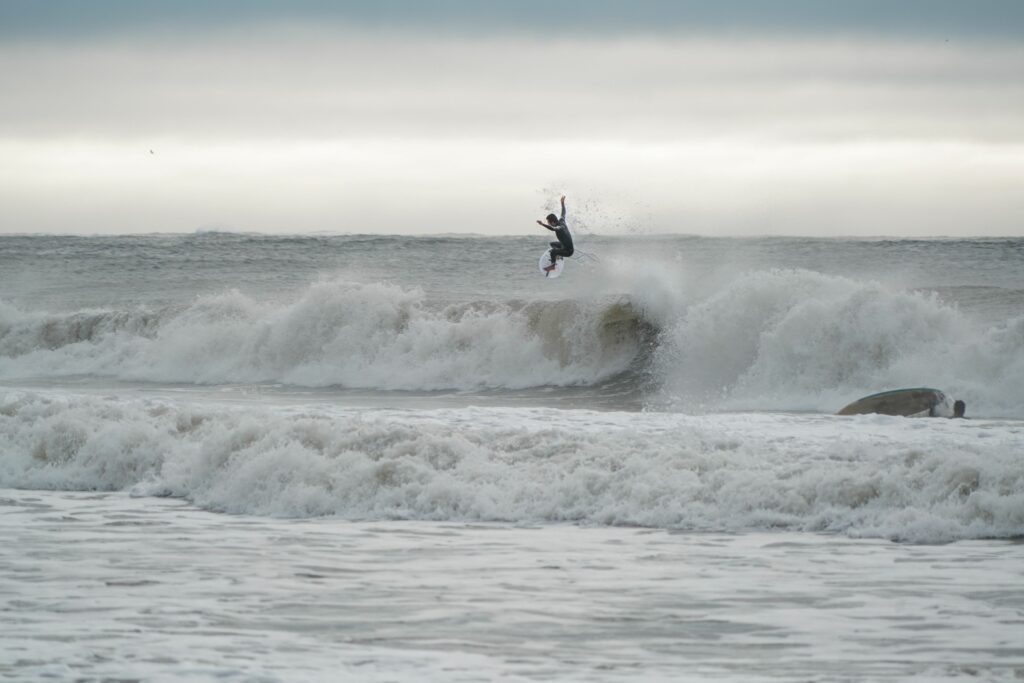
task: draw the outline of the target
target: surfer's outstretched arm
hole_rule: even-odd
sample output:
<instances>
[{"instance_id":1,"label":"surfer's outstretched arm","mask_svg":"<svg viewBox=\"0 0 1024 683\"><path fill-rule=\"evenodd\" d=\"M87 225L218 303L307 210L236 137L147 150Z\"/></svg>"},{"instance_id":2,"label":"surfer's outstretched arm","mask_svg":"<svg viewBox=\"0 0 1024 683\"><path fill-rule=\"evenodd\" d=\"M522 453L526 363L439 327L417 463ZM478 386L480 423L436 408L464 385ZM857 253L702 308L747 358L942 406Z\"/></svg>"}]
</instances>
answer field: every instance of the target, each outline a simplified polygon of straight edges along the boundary
<instances>
[{"instance_id":1,"label":"surfer's outstretched arm","mask_svg":"<svg viewBox=\"0 0 1024 683\"><path fill-rule=\"evenodd\" d=\"M562 195L560 200L561 202L561 220L564 221L566 216L565 195Z\"/></svg>"},{"instance_id":2,"label":"surfer's outstretched arm","mask_svg":"<svg viewBox=\"0 0 1024 683\"><path fill-rule=\"evenodd\" d=\"M536 220L537 224L549 230L554 231L555 229L556 228L552 227L545 223L539 220Z\"/></svg>"}]
</instances>

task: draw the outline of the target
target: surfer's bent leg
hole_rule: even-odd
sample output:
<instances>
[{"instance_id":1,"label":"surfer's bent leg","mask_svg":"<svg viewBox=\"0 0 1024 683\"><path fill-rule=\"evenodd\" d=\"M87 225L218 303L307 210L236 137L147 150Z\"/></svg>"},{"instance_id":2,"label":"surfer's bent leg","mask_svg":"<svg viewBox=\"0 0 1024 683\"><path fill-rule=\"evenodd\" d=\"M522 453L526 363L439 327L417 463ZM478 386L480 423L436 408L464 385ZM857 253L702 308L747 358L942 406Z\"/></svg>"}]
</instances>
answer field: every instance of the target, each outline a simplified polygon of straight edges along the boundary
<instances>
[{"instance_id":1,"label":"surfer's bent leg","mask_svg":"<svg viewBox=\"0 0 1024 683\"><path fill-rule=\"evenodd\" d=\"M565 255L563 245L559 242L549 242L550 249L550 253L551 263L554 264L557 257Z\"/></svg>"}]
</instances>

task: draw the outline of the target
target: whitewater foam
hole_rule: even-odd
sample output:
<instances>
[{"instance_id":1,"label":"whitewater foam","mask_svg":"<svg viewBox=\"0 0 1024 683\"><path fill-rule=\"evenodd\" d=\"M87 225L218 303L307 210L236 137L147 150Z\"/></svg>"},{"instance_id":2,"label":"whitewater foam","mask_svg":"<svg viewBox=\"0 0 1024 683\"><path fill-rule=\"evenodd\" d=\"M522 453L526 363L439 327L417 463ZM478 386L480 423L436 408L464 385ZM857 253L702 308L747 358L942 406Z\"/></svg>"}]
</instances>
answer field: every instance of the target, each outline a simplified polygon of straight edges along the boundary
<instances>
[{"instance_id":1,"label":"whitewater foam","mask_svg":"<svg viewBox=\"0 0 1024 683\"><path fill-rule=\"evenodd\" d=\"M389 519L561 522L707 530L785 529L822 531L930 542L1019 535L1024 525L1024 481L1018 461L1024 446L1024 429L1019 422L915 420L877 416L843 417L758 414L701 416L473 408L428 411L348 410L309 406L242 408L213 403L115 399L39 392L5 392L0 399L0 487L82 490L130 490L138 494L179 496L212 510L279 516L335 516L364 520Z\"/></svg>"},{"instance_id":2,"label":"whitewater foam","mask_svg":"<svg viewBox=\"0 0 1024 683\"><path fill-rule=\"evenodd\" d=\"M988 326L979 323L933 294L891 289L875 282L864 282L806 271L775 270L746 273L710 296L683 309L675 323L664 331L654 362L667 404L687 409L781 409L832 412L857 397L887 389L923 385L939 387L956 398L964 399L978 415L1024 416L1024 316Z\"/></svg>"}]
</instances>

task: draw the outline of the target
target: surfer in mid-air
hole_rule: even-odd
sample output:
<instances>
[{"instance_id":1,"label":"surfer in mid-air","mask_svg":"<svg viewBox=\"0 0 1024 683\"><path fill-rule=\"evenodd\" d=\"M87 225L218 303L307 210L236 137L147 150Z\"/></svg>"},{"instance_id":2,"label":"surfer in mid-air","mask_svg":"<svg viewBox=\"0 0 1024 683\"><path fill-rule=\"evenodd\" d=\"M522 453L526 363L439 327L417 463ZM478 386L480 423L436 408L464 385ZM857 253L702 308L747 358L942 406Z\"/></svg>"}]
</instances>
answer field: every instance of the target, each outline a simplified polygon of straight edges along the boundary
<instances>
[{"instance_id":1,"label":"surfer in mid-air","mask_svg":"<svg viewBox=\"0 0 1024 683\"><path fill-rule=\"evenodd\" d=\"M566 213L565 200L565 195L562 195L560 200L561 204L561 218L552 213L548 215L545 222L538 220L537 223L543 227L554 232L558 242L550 242L550 265L544 268L545 272L549 272L555 269L557 258L566 258L571 256L574 252L573 240L565 220Z\"/></svg>"}]
</instances>

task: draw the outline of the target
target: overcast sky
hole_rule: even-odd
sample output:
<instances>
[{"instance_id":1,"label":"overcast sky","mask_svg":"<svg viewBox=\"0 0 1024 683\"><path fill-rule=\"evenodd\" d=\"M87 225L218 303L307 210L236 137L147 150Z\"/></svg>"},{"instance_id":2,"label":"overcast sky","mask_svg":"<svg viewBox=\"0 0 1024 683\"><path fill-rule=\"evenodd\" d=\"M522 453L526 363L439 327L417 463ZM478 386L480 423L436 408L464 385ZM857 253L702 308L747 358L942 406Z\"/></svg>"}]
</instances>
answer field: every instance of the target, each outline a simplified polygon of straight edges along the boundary
<instances>
[{"instance_id":1,"label":"overcast sky","mask_svg":"<svg viewBox=\"0 0 1024 683\"><path fill-rule=\"evenodd\" d=\"M242 231L532 234L533 222L567 193L576 223L595 233L668 232L709 234L918 235L1024 235L1024 3L1017 0L854 0L838 3L803 0L633 0L293 2L242 0L206 2L2 1L0 9L0 233L188 232L211 228Z\"/></svg>"}]
</instances>

